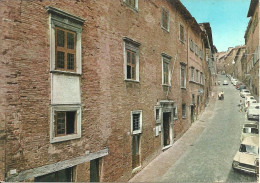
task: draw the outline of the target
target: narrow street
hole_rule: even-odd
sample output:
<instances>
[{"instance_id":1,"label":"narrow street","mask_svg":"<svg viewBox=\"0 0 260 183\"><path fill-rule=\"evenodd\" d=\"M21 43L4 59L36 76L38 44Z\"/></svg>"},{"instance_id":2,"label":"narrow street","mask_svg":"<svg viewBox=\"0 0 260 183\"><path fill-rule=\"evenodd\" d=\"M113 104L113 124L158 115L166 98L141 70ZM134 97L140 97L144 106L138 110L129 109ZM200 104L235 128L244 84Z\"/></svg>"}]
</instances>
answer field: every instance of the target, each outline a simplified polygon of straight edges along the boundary
<instances>
[{"instance_id":1,"label":"narrow street","mask_svg":"<svg viewBox=\"0 0 260 183\"><path fill-rule=\"evenodd\" d=\"M216 102L213 114L208 120L207 125L203 132L195 142L176 162L173 166L169 168L167 172L161 177L160 181L167 182L219 182L253 182L257 180L254 175L246 174L241 172L237 172L232 169L232 160L239 148L240 142L241 129L244 122L247 121L245 117L245 113L240 113L238 110L238 104L240 99L239 92L232 84L231 86L229 79L223 75L219 75L219 79L221 83L218 88L218 92L224 91L225 95L224 101L218 100ZM229 85L222 85L224 79L228 79Z\"/></svg>"}]
</instances>

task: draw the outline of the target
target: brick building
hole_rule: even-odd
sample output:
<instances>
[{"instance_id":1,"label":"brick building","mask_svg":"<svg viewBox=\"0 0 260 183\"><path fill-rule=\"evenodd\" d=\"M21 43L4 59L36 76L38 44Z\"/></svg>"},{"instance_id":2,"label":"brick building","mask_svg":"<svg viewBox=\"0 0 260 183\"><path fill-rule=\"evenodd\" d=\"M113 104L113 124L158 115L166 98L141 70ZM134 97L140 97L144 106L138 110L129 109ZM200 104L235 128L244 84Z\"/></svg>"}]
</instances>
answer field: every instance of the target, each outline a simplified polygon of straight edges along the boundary
<instances>
[{"instance_id":1,"label":"brick building","mask_svg":"<svg viewBox=\"0 0 260 183\"><path fill-rule=\"evenodd\" d=\"M2 57L1 64L1 83L0 170L0 179L7 181L75 181L79 182L92 181L126 181L164 150L170 147L190 126L196 112L197 116L204 109L211 86L211 75L206 56L206 50L209 46L207 31L203 31L195 20L179 0L169 1L145 1L131 0L109 1L19 1L21 2L4 0L0 2L1 48Z\"/></svg>"},{"instance_id":2,"label":"brick building","mask_svg":"<svg viewBox=\"0 0 260 183\"><path fill-rule=\"evenodd\" d=\"M245 81L252 94L258 97L259 97L259 54L260 50L259 45L259 0L251 0L250 5L248 12L247 17L250 17L250 20L244 37L245 39L246 50L244 59L245 63L244 73L246 73L245 77Z\"/></svg>"}]
</instances>

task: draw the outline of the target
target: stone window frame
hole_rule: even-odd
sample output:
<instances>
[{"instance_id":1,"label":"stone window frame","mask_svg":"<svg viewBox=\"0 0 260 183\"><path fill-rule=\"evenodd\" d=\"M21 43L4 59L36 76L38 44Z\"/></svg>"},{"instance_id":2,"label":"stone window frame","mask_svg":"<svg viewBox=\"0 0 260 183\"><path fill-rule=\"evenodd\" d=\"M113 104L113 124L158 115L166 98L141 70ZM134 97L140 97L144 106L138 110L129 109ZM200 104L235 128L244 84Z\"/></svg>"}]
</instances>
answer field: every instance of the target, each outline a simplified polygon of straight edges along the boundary
<instances>
[{"instance_id":1,"label":"stone window frame","mask_svg":"<svg viewBox=\"0 0 260 183\"><path fill-rule=\"evenodd\" d=\"M129 38L125 37L123 37L124 45L123 58L124 56L124 65L123 63L124 69L124 79L125 81L136 82L140 83L139 76L139 48L141 44ZM128 79L127 76L127 50L128 50L135 53L136 57L135 62L136 62L135 73L135 79Z\"/></svg>"},{"instance_id":2,"label":"stone window frame","mask_svg":"<svg viewBox=\"0 0 260 183\"><path fill-rule=\"evenodd\" d=\"M142 110L133 110L135 111L131 111L131 134L133 135L137 134L141 134L142 132ZM139 114L140 115L139 120L139 126L140 126L139 130L133 130L133 115L135 114Z\"/></svg>"},{"instance_id":3,"label":"stone window frame","mask_svg":"<svg viewBox=\"0 0 260 183\"><path fill-rule=\"evenodd\" d=\"M68 73L73 74L81 75L82 73L82 55L81 57L82 52L81 43L81 38L82 28L85 21L84 19L80 18L53 7L50 6L46 7L46 8L49 14L49 21L50 41L50 72ZM75 70L73 71L56 69L56 33L55 28L58 27L66 30L71 31L76 33L76 59Z\"/></svg>"},{"instance_id":4,"label":"stone window frame","mask_svg":"<svg viewBox=\"0 0 260 183\"><path fill-rule=\"evenodd\" d=\"M138 12L138 0L133 0L135 1L135 5L133 6L127 1L131 1L129 0L123 0L124 4L137 12Z\"/></svg>"},{"instance_id":5,"label":"stone window frame","mask_svg":"<svg viewBox=\"0 0 260 183\"><path fill-rule=\"evenodd\" d=\"M170 28L170 22L169 24L170 20L170 16L169 12L166 8L162 6L161 9L161 28L166 31L169 32ZM162 22L164 22L164 18L163 13L165 12L167 16L167 27L164 27L164 23Z\"/></svg>"},{"instance_id":6,"label":"stone window frame","mask_svg":"<svg viewBox=\"0 0 260 183\"><path fill-rule=\"evenodd\" d=\"M173 58L169 55L164 53L161 54L162 64L162 85L165 86L171 86L171 72L170 68L171 58ZM164 67L164 63L167 63L168 65L168 83L169 84L165 83L164 78L164 72L165 74Z\"/></svg>"},{"instance_id":7,"label":"stone window frame","mask_svg":"<svg viewBox=\"0 0 260 183\"><path fill-rule=\"evenodd\" d=\"M174 106L173 109L173 120L177 120L178 118L178 106Z\"/></svg>"},{"instance_id":8,"label":"stone window frame","mask_svg":"<svg viewBox=\"0 0 260 183\"><path fill-rule=\"evenodd\" d=\"M184 45L186 40L185 35L185 28L183 24L181 23L179 23L179 39ZM183 40L181 37L181 26L183 29Z\"/></svg>"},{"instance_id":9,"label":"stone window frame","mask_svg":"<svg viewBox=\"0 0 260 183\"><path fill-rule=\"evenodd\" d=\"M81 114L82 116L81 106L79 105L53 105L51 108L51 113L50 118L51 116L50 122L51 120L50 127L50 143L54 143L58 142L67 141L69 140L81 138ZM55 112L59 112L60 111L64 112L71 111L76 111L76 124L75 122L76 129L76 133L62 136L56 136L56 128Z\"/></svg>"},{"instance_id":10,"label":"stone window frame","mask_svg":"<svg viewBox=\"0 0 260 183\"><path fill-rule=\"evenodd\" d=\"M181 62L180 71L180 85L181 89L186 89L186 78L187 80L186 75L186 64ZM184 84L182 87L182 70L184 70Z\"/></svg>"}]
</instances>

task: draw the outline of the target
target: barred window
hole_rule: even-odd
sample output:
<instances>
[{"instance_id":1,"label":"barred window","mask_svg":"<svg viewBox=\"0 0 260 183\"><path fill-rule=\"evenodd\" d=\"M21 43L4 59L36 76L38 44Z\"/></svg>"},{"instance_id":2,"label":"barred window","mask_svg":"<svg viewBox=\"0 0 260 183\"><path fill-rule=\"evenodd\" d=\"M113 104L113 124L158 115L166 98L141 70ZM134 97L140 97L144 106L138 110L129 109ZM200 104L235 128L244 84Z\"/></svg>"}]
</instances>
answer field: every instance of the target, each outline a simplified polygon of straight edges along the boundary
<instances>
[{"instance_id":1,"label":"barred window","mask_svg":"<svg viewBox=\"0 0 260 183\"><path fill-rule=\"evenodd\" d=\"M132 134L138 134L142 132L142 111L132 111L131 114L131 122Z\"/></svg>"},{"instance_id":2,"label":"barred window","mask_svg":"<svg viewBox=\"0 0 260 183\"><path fill-rule=\"evenodd\" d=\"M182 104L182 116L183 118L186 117L186 104Z\"/></svg>"}]
</instances>

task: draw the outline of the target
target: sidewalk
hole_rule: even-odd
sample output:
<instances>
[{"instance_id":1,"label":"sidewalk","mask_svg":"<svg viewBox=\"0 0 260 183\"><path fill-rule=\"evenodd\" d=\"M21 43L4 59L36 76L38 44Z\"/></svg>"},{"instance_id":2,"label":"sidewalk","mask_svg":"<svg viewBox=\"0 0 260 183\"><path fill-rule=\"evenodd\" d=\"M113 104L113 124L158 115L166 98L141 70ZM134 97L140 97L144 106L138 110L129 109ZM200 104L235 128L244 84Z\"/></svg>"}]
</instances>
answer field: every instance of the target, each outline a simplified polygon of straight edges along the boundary
<instances>
[{"instance_id":1,"label":"sidewalk","mask_svg":"<svg viewBox=\"0 0 260 183\"><path fill-rule=\"evenodd\" d=\"M167 150L168 151L163 152L158 156L143 169L131 179L130 178L129 182L158 182L159 180L176 161L186 152L189 147L193 145L193 144L199 136L200 136L207 125L208 120L212 115L214 111L214 108L217 96L217 87L213 87L214 97L214 98L211 97L208 105L205 109L205 110L201 115L199 120L195 121L192 125L183 136L174 143L172 147Z\"/></svg>"}]
</instances>

